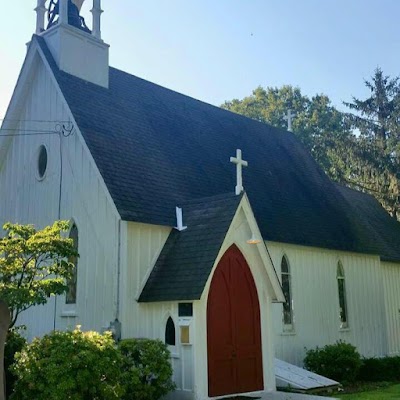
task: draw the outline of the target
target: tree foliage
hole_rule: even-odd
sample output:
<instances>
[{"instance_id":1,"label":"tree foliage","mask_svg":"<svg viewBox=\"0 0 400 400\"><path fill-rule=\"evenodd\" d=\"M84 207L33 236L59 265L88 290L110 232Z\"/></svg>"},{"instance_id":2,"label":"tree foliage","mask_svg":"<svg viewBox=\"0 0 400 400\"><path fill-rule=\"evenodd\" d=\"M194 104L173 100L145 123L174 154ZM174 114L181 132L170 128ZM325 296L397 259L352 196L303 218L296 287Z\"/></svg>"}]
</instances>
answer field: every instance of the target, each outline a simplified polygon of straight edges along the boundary
<instances>
[{"instance_id":1,"label":"tree foliage","mask_svg":"<svg viewBox=\"0 0 400 400\"><path fill-rule=\"evenodd\" d=\"M67 289L66 280L72 277L74 265L68 262L69 258L76 254L72 239L64 238L61 234L69 229L69 222L57 221L53 225L37 231L32 225L22 225L8 223L4 225L5 236L0 239L0 298L7 303L11 314L11 322L10 327L14 326L20 313L35 305L45 304L50 296L63 294Z\"/></svg>"},{"instance_id":2,"label":"tree foliage","mask_svg":"<svg viewBox=\"0 0 400 400\"><path fill-rule=\"evenodd\" d=\"M384 75L381 69L377 67L371 81L365 81L366 86L370 92L370 96L363 101L353 97L352 102L345 103L352 112L348 117L354 129L359 131L356 146L349 147L343 154L345 162L342 174L345 178L346 183L351 186L368 192L375 196L392 216L400 221L400 89L399 78L392 79Z\"/></svg>"},{"instance_id":3,"label":"tree foliage","mask_svg":"<svg viewBox=\"0 0 400 400\"><path fill-rule=\"evenodd\" d=\"M236 99L223 103L223 108L286 130L287 124L284 116L289 109L297 113L293 123L293 131L330 178L348 186L372 194L393 217L400 220L400 89L399 78L391 79L378 68L370 81L364 81L370 92L370 97L365 100L354 99L349 103L344 104L350 108L351 113L341 112L334 107L327 95L319 94L310 98L302 94L299 88L288 85L277 88L269 87L265 89L261 87L256 88L251 95L240 100Z\"/></svg>"},{"instance_id":4,"label":"tree foliage","mask_svg":"<svg viewBox=\"0 0 400 400\"><path fill-rule=\"evenodd\" d=\"M265 89L261 87L256 88L251 95L240 100L236 99L223 103L222 108L244 115L251 118L287 130L287 122L284 117L289 109L297 114L293 122L293 132L311 153L320 166L334 179L337 175L337 144L346 140L351 140L352 135L346 120L345 115L337 110L326 95L318 94L311 98L302 94L300 88L286 85L279 88L268 87Z\"/></svg>"}]
</instances>

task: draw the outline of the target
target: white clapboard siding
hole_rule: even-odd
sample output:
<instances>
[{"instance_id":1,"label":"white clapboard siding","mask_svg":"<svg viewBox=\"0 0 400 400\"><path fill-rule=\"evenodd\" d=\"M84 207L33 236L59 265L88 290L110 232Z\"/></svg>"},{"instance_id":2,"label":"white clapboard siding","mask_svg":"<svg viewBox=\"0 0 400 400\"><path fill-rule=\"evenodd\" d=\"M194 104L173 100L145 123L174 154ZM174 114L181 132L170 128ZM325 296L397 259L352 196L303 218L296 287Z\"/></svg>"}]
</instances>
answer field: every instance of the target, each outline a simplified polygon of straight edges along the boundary
<instances>
[{"instance_id":1,"label":"white clapboard siding","mask_svg":"<svg viewBox=\"0 0 400 400\"><path fill-rule=\"evenodd\" d=\"M58 218L75 221L79 231L79 249L80 257L78 267L78 301L76 306L65 305L65 298L50 299L48 305L32 309L24 313L17 323L28 325L28 338L44 334L55 327L61 329L81 324L83 329L93 329L100 330L115 318L118 251L118 215L93 161L79 132L75 128L73 136L47 135L18 136L22 131L16 133L6 154L6 159L0 170L0 224L7 221L33 224L39 228L51 224ZM34 78L30 82L30 87L18 117L20 130L54 131L59 121L68 121L71 117L70 112L42 60L37 55ZM44 180L37 180L37 158L38 150L40 145L45 145L48 151L48 166ZM32 122L37 120L50 122Z\"/></svg>"},{"instance_id":2,"label":"white clapboard siding","mask_svg":"<svg viewBox=\"0 0 400 400\"><path fill-rule=\"evenodd\" d=\"M392 263L382 262L382 268L384 285L387 326L388 344L388 354L391 356L400 356L400 263Z\"/></svg>"},{"instance_id":3,"label":"white clapboard siding","mask_svg":"<svg viewBox=\"0 0 400 400\"><path fill-rule=\"evenodd\" d=\"M165 227L132 222L127 222L127 239L125 268L122 272L121 284L122 288L121 309L121 317L123 338L138 338L142 337L165 340L165 329L168 318L172 317L175 324L176 334L176 346L170 347L172 357L171 361L174 369L174 380L179 390L193 391L193 356L192 345L180 345L179 337L178 302L138 303L137 299L171 231L171 227Z\"/></svg>"},{"instance_id":4,"label":"white clapboard siding","mask_svg":"<svg viewBox=\"0 0 400 400\"><path fill-rule=\"evenodd\" d=\"M305 354L305 350L334 343L339 340L349 342L356 346L359 352L366 357L385 355L387 351L386 324L383 283L379 257L373 256L276 243L266 243L270 252L279 277L281 273L281 260L284 253L287 257L290 265L292 284L292 294L294 319L293 330L288 332L284 328L282 318L282 304L274 304L275 353L276 357L296 365L302 365ZM347 300L348 328L340 330L338 288L336 276L337 264L340 259L344 269Z\"/></svg>"},{"instance_id":5,"label":"white clapboard siding","mask_svg":"<svg viewBox=\"0 0 400 400\"><path fill-rule=\"evenodd\" d=\"M138 295L162 249L169 235L171 228L167 227L132 222L128 222L128 257L127 261L129 266L128 269L128 280L129 288L134 289L132 294L130 293L134 298Z\"/></svg>"}]
</instances>

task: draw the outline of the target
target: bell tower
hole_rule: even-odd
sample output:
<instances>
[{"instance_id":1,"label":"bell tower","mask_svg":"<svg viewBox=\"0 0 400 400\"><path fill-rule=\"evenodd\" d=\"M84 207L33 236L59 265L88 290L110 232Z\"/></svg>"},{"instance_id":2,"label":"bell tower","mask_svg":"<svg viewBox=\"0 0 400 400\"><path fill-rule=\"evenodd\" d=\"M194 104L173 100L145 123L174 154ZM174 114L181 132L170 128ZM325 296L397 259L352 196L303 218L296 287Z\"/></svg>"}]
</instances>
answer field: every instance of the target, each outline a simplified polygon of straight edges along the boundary
<instances>
[{"instance_id":1,"label":"bell tower","mask_svg":"<svg viewBox=\"0 0 400 400\"><path fill-rule=\"evenodd\" d=\"M108 88L109 80L109 45L102 40L101 33L101 0L93 0L91 29L86 25L86 21L80 14L81 7L85 0L37 0L36 15L36 34L44 38L60 70L95 84Z\"/></svg>"}]
</instances>

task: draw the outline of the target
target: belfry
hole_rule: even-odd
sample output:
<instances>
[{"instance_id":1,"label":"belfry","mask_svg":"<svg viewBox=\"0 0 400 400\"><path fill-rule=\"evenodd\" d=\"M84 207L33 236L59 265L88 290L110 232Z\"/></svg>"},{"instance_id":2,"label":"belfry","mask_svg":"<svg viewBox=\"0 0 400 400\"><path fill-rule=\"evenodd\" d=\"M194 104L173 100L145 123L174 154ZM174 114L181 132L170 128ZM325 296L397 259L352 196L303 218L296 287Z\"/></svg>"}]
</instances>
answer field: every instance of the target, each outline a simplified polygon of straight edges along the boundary
<instances>
[{"instance_id":1,"label":"belfry","mask_svg":"<svg viewBox=\"0 0 400 400\"><path fill-rule=\"evenodd\" d=\"M93 0L91 30L87 25L85 19L79 14L85 0L51 0L47 6L47 0L39 0L35 9L37 15L36 22L36 34L44 38L59 69L70 74L103 87L108 87L109 73L109 46L102 41L101 32L101 0Z\"/></svg>"},{"instance_id":2,"label":"belfry","mask_svg":"<svg viewBox=\"0 0 400 400\"><path fill-rule=\"evenodd\" d=\"M80 10L84 1L84 0L81 1L75 0L76 1L68 0L68 24L76 27L85 31L85 32L92 33L86 25L84 18L80 16ZM48 14L48 21L47 30L53 26L58 22L56 18L60 13L59 4L57 0L51 0L50 2Z\"/></svg>"}]
</instances>

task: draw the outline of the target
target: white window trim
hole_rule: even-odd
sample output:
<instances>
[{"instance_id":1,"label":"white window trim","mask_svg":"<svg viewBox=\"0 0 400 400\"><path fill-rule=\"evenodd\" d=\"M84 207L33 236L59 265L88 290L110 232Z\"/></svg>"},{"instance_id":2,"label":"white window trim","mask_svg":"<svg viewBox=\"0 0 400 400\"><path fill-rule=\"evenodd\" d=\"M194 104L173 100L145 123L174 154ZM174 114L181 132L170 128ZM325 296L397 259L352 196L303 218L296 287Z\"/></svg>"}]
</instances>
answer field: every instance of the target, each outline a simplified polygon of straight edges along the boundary
<instances>
[{"instance_id":1,"label":"white window trim","mask_svg":"<svg viewBox=\"0 0 400 400\"><path fill-rule=\"evenodd\" d=\"M343 332L350 331L349 317L348 308L347 295L347 291L346 278L344 268L342 263L339 259L336 265L337 266L336 271L336 280L338 297L339 313L339 331ZM339 281L343 281L344 285L343 287L344 289L344 302L346 321L342 321L341 319L340 312L340 298L339 285ZM340 271L340 276L339 274Z\"/></svg>"},{"instance_id":2,"label":"white window trim","mask_svg":"<svg viewBox=\"0 0 400 400\"><path fill-rule=\"evenodd\" d=\"M295 333L294 315L293 292L293 290L291 268L288 257L284 252L281 257L280 268L281 268L281 272L280 276L282 285L283 283L282 275L285 275L289 277L289 285L290 303L291 323L289 324L285 323L284 318L284 310L282 304L282 327L283 335L294 335ZM285 258L288 272L282 272L282 266L283 260Z\"/></svg>"}]
</instances>

